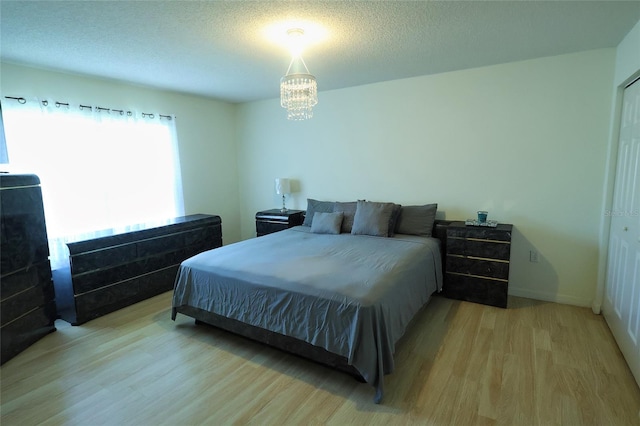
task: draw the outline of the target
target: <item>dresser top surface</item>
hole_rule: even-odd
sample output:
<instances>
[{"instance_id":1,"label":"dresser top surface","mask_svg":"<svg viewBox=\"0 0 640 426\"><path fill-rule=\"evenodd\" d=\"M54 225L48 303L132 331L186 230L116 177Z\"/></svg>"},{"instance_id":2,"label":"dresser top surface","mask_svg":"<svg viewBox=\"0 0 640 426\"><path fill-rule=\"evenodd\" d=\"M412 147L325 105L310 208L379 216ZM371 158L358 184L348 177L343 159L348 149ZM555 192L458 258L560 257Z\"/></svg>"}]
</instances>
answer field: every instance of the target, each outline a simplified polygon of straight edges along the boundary
<instances>
[{"instance_id":1,"label":"dresser top surface","mask_svg":"<svg viewBox=\"0 0 640 426\"><path fill-rule=\"evenodd\" d=\"M40 185L40 180L38 176L34 174L26 174L4 173L0 173L0 188L5 189L10 189L18 187Z\"/></svg>"},{"instance_id":2,"label":"dresser top surface","mask_svg":"<svg viewBox=\"0 0 640 426\"><path fill-rule=\"evenodd\" d=\"M486 230L491 231L493 230L498 231L503 231L512 232L513 224L508 224L500 223L495 227L481 226L465 225L465 223L461 221L451 222L448 226L449 228L456 229L482 230Z\"/></svg>"},{"instance_id":3,"label":"dresser top surface","mask_svg":"<svg viewBox=\"0 0 640 426\"><path fill-rule=\"evenodd\" d=\"M256 217L265 216L276 216L287 217L293 215L299 214L304 212L304 210L298 210L288 209L284 212L280 209L268 209L270 210L266 210L260 211L256 213Z\"/></svg>"},{"instance_id":4,"label":"dresser top surface","mask_svg":"<svg viewBox=\"0 0 640 426\"><path fill-rule=\"evenodd\" d=\"M165 234L167 229L172 228L187 229L205 224L212 225L221 225L221 219L218 215L198 214L182 216L159 221L134 225L121 229L119 228L107 229L97 232L95 237L86 239L86 237L76 240L71 240L66 243L69 249L71 254L85 251L89 249L96 249L124 243L131 240L138 240L144 238L151 238L156 236Z\"/></svg>"}]
</instances>

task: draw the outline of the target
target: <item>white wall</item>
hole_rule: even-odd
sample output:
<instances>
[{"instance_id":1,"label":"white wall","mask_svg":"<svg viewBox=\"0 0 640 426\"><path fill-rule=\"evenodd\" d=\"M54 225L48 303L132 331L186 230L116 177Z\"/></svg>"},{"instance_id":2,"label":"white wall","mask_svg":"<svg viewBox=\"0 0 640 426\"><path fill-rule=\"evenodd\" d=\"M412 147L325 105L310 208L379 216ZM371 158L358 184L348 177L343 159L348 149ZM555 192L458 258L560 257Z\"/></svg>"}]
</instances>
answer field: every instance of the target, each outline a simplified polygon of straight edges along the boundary
<instances>
[{"instance_id":1,"label":"white wall","mask_svg":"<svg viewBox=\"0 0 640 426\"><path fill-rule=\"evenodd\" d=\"M478 209L489 210L490 218L515 224L510 290L511 294L587 306L591 304L596 287L599 229L603 208L605 172L616 49L606 49L322 92L312 121L289 122L277 99L236 106L214 100L3 63L0 69L2 95L31 97L35 96L177 114L186 213L209 213L222 215L225 244L255 236L254 212L279 206L280 200L273 190L274 177L288 177L298 180L300 190L287 205L292 208L306 208L306 197L347 201L362 198L411 204L439 202L441 218L462 219L473 216ZM539 251L540 263L529 263L529 250Z\"/></svg>"},{"instance_id":2,"label":"white wall","mask_svg":"<svg viewBox=\"0 0 640 426\"><path fill-rule=\"evenodd\" d=\"M240 240L239 205L237 178L238 174L235 139L235 126L236 106L225 102L129 85L107 80L55 72L5 63L1 63L1 96L38 97L62 101L74 102L117 108L132 109L167 114L175 114L182 172L185 209L186 214L204 213L221 215L222 220L223 239L226 244Z\"/></svg>"},{"instance_id":3,"label":"white wall","mask_svg":"<svg viewBox=\"0 0 640 426\"><path fill-rule=\"evenodd\" d=\"M640 75L640 20L617 46L615 60L615 66L612 91L614 98L612 103L610 125L608 151L604 184L602 212L610 210L613 203L613 196L618 153L619 131L621 116L623 93L625 86ZM600 225L600 252L598 270L597 288L592 308L594 312L599 313L603 302L607 267L607 254L609 243L611 217L606 215L602 215Z\"/></svg>"},{"instance_id":4,"label":"white wall","mask_svg":"<svg viewBox=\"0 0 640 426\"><path fill-rule=\"evenodd\" d=\"M510 294L588 306L595 295L598 257L598 234L601 215L615 49L604 49L369 85L333 91L322 91L322 76L318 75L320 94L312 121L289 122L277 99L240 105L238 112L238 153L241 226L242 238L255 236L254 212L279 206L280 200L274 192L274 177L286 177L298 180L301 189L288 203L288 207L305 209L307 198L348 201L362 198L406 204L439 203L442 219L466 219L480 209L489 210L489 218L514 224ZM529 263L529 250L539 251L540 263Z\"/></svg>"}]
</instances>

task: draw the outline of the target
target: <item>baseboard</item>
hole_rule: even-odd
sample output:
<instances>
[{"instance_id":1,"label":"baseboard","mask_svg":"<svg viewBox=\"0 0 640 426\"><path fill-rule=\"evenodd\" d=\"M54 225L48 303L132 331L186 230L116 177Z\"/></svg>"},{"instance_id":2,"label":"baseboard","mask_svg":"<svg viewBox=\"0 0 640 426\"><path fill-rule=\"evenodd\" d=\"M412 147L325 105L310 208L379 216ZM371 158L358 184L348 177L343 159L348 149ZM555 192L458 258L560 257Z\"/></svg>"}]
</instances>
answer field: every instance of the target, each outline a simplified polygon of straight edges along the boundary
<instances>
[{"instance_id":1,"label":"baseboard","mask_svg":"<svg viewBox=\"0 0 640 426\"><path fill-rule=\"evenodd\" d=\"M510 286L508 290L509 295L545 301L582 307L589 307L593 309L592 300L583 299L572 296L570 296L559 294L553 294L536 291L534 291L527 289L515 288Z\"/></svg>"}]
</instances>

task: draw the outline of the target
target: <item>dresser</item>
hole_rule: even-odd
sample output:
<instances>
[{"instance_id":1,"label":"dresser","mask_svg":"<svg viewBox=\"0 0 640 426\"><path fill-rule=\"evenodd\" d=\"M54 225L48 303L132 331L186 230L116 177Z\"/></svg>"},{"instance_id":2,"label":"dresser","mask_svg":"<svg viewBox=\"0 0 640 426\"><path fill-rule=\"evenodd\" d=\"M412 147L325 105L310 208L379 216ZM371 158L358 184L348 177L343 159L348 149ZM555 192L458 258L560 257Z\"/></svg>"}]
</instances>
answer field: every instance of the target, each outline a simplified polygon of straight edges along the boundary
<instances>
[{"instance_id":1,"label":"dresser","mask_svg":"<svg viewBox=\"0 0 640 426\"><path fill-rule=\"evenodd\" d=\"M40 182L36 175L0 174L0 218L1 222L0 237L0 293L1 297L0 314L0 335L1 349L0 364L4 363L49 333L55 331L56 307L52 275L49 260L49 253Z\"/></svg>"},{"instance_id":2,"label":"dresser","mask_svg":"<svg viewBox=\"0 0 640 426\"><path fill-rule=\"evenodd\" d=\"M220 216L198 214L175 218L160 226L143 226L132 232L114 232L99 238L68 243L69 255L69 267L53 271L60 318L74 325L79 325L93 319L159 294L173 289L177 271L182 261L196 254L222 245L221 222Z\"/></svg>"},{"instance_id":3,"label":"dresser","mask_svg":"<svg viewBox=\"0 0 640 426\"><path fill-rule=\"evenodd\" d=\"M279 209L272 209L270 210L261 211L255 214L256 224L256 232L258 237L275 232L290 228L296 226L302 225L304 218L304 210L288 210L283 212Z\"/></svg>"},{"instance_id":4,"label":"dresser","mask_svg":"<svg viewBox=\"0 0 640 426\"><path fill-rule=\"evenodd\" d=\"M512 228L511 224L499 224L496 228L468 226L461 222L451 222L447 228L446 237L446 250L444 294L448 297L505 308L507 307Z\"/></svg>"}]
</instances>

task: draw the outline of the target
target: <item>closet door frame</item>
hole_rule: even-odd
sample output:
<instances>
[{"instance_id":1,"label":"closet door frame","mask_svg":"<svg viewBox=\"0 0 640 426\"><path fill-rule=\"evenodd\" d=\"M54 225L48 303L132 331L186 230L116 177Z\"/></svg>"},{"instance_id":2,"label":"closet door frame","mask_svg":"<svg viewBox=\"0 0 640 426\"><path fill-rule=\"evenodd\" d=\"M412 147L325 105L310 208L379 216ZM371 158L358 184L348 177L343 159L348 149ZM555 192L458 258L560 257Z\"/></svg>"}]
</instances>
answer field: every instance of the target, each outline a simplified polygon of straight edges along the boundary
<instances>
[{"instance_id":1,"label":"closet door frame","mask_svg":"<svg viewBox=\"0 0 640 426\"><path fill-rule=\"evenodd\" d=\"M616 177L618 165L623 107L624 90L633 84L640 85L640 69L618 87L615 93L611 124L611 135L608 152L606 173L604 186L603 207L600 234L600 252L598 272L598 284L592 308L595 314L601 313L604 307L607 288L607 283L611 278L611 269L614 265L609 265L609 251L615 248L610 246L611 232L612 221L614 215L605 213L614 211L614 194L617 186ZM616 328L612 334L620 334L620 326L609 324L610 328ZM634 376L640 386L640 371L634 371ZM611 307L607 305L607 311L605 317L611 316ZM628 352L628 345L623 343Z\"/></svg>"}]
</instances>

